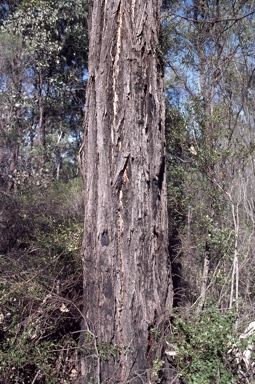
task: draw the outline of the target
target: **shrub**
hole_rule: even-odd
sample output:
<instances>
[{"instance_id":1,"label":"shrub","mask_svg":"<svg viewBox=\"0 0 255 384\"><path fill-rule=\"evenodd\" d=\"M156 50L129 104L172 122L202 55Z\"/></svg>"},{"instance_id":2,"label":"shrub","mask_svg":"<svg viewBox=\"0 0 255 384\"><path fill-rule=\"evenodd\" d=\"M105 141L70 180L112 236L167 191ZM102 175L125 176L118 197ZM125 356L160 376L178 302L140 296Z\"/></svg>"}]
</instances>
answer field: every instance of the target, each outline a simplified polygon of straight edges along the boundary
<instances>
[{"instance_id":1,"label":"shrub","mask_svg":"<svg viewBox=\"0 0 255 384\"><path fill-rule=\"evenodd\" d=\"M1 274L0 289L0 382L4 384L25 383L35 382L44 384L59 383L70 383L75 380L78 372L78 347L81 316L82 290L82 272L80 250L82 227L82 196L80 180L74 180L67 183L53 183L46 189L41 187L11 194L2 193L4 197L1 202L0 235L4 235L4 246L1 250L0 263ZM6 231L6 225L10 230Z\"/></svg>"},{"instance_id":2,"label":"shrub","mask_svg":"<svg viewBox=\"0 0 255 384\"><path fill-rule=\"evenodd\" d=\"M214 383L228 384L236 382L235 377L230 365L228 352L234 337L234 328L235 316L232 312L222 313L215 307L211 307L203 312L201 316L192 316L186 320L181 317L179 311L175 312L173 324L173 335L169 340L168 344L174 347L176 353L173 359L184 383L195 384L207 384ZM171 355L171 351L166 351L167 354Z\"/></svg>"}]
</instances>

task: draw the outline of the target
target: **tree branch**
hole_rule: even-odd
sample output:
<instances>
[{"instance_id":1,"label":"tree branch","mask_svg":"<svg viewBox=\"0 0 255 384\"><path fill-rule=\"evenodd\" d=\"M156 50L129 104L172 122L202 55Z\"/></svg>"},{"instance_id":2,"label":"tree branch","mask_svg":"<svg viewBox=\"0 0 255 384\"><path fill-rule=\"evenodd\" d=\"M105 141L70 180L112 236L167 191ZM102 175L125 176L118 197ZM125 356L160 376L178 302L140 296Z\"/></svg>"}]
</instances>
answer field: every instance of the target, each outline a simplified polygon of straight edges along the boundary
<instances>
[{"instance_id":1,"label":"tree branch","mask_svg":"<svg viewBox=\"0 0 255 384\"><path fill-rule=\"evenodd\" d=\"M212 20L198 20L181 15L177 14L173 14L173 16L181 18L194 23L197 24L212 24L229 21L233 21L236 22L252 15L255 13L255 10L252 11L242 16L238 17L220 18L219 18Z\"/></svg>"}]
</instances>

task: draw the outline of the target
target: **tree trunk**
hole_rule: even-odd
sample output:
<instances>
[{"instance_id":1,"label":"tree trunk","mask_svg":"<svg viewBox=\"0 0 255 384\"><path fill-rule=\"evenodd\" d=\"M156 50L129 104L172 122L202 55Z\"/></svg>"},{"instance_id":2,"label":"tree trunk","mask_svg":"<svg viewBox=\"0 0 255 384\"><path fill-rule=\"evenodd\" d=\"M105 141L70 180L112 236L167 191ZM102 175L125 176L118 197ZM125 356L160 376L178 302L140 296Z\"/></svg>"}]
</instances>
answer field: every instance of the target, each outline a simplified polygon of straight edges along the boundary
<instances>
[{"instance_id":1,"label":"tree trunk","mask_svg":"<svg viewBox=\"0 0 255 384\"><path fill-rule=\"evenodd\" d=\"M85 219L83 248L84 262L84 322L82 372L82 383L142 383L155 380L156 374L152 369L155 358L159 363L162 357L156 341L155 330L170 314L172 303L172 287L168 255L167 212L165 173L165 146L163 80L163 69L158 53L160 0L107 0L109 1L90 1L89 32L90 36L89 55L89 72L82 166L84 179Z\"/></svg>"}]
</instances>

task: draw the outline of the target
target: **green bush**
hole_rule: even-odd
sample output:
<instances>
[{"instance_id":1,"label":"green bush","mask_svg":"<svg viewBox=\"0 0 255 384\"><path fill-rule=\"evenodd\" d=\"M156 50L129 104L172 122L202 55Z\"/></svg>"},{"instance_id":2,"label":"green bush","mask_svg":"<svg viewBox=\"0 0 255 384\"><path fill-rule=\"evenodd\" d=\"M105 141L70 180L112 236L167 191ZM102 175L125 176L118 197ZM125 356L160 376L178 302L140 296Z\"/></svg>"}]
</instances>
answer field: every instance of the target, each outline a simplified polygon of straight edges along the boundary
<instances>
[{"instance_id":1,"label":"green bush","mask_svg":"<svg viewBox=\"0 0 255 384\"><path fill-rule=\"evenodd\" d=\"M169 344L174 345L176 353L175 363L182 379L184 383L193 384L206 384L217 383L226 384L235 383L235 375L231 369L230 358L228 352L231 345L234 339L234 330L235 315L231 312L223 314L216 307L211 307L203 312L201 316L192 316L186 320L181 317L179 311L176 311L174 317L172 338L169 340Z\"/></svg>"}]
</instances>

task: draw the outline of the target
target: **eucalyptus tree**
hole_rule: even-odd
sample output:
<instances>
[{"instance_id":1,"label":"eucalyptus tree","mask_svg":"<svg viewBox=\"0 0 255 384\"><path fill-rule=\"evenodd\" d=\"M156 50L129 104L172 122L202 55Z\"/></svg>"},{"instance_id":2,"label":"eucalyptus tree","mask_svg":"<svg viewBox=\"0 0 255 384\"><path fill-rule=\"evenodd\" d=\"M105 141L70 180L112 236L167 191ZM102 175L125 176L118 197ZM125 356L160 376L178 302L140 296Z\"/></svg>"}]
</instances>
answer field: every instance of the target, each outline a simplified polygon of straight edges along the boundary
<instances>
[{"instance_id":1,"label":"eucalyptus tree","mask_svg":"<svg viewBox=\"0 0 255 384\"><path fill-rule=\"evenodd\" d=\"M89 71L84 138L82 153L82 169L84 180L85 218L83 248L84 278L84 338L82 366L83 382L118 383L154 382L159 380L160 371L164 371L162 349L158 344L156 335L171 312L172 298L172 288L168 255L166 190L165 175L165 147L163 77L163 65L159 50L160 12L160 1L122 1L112 0L104 3L90 1L89 34Z\"/></svg>"}]
</instances>

